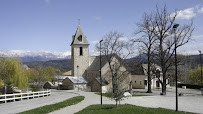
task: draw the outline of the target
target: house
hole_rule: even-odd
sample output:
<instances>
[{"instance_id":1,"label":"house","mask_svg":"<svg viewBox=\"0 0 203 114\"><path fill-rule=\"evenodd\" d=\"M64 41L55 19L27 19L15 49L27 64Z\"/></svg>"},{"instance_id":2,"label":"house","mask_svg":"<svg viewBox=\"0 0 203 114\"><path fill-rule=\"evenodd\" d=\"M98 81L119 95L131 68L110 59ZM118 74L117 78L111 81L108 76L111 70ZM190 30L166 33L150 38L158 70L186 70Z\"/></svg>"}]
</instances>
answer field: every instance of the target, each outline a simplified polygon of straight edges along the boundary
<instances>
[{"instance_id":1,"label":"house","mask_svg":"<svg viewBox=\"0 0 203 114\"><path fill-rule=\"evenodd\" d=\"M72 90L76 89L83 90L85 91L87 88L86 83L87 85L87 82L84 78L80 76L76 77L71 76L67 76L66 79L63 80L62 87L64 89Z\"/></svg>"},{"instance_id":2,"label":"house","mask_svg":"<svg viewBox=\"0 0 203 114\"><path fill-rule=\"evenodd\" d=\"M83 33L82 29L81 29L80 25L79 25L76 31L75 35L72 36L71 51L72 69L72 73L73 77L81 76L82 77L86 80L87 80L87 86L90 87L90 90L95 91L101 91L98 89L101 82L97 81L100 76L100 71L99 73L100 67L99 68L100 62L100 57L98 56L90 56L89 53L89 44L87 40L87 38ZM113 55L103 56L105 55L102 56L101 63L101 74L102 80L105 80L106 84L102 87L102 91L108 92L112 92L112 79L108 63L107 58L111 58L111 60L115 63L120 63L120 58L118 55L114 54ZM125 78L123 79L121 84L123 88L125 88L126 92L130 88L129 86L131 81L131 76L130 72L126 72ZM128 70L126 66L122 65L120 68L121 71L126 71ZM103 86L103 81L102 83Z\"/></svg>"},{"instance_id":3,"label":"house","mask_svg":"<svg viewBox=\"0 0 203 114\"><path fill-rule=\"evenodd\" d=\"M54 85L49 81L48 81L44 84L43 88L46 89L53 89L54 87Z\"/></svg>"},{"instance_id":4,"label":"house","mask_svg":"<svg viewBox=\"0 0 203 114\"><path fill-rule=\"evenodd\" d=\"M54 79L54 86L58 86L62 85L63 81L64 80L69 76L63 76L57 75L59 76L55 76Z\"/></svg>"},{"instance_id":5,"label":"house","mask_svg":"<svg viewBox=\"0 0 203 114\"><path fill-rule=\"evenodd\" d=\"M145 81L146 77L146 74L145 76L144 70L142 66L143 65L138 64L140 65L135 65L132 71L131 70L132 84L132 89L145 89L146 83L146 79Z\"/></svg>"},{"instance_id":6,"label":"house","mask_svg":"<svg viewBox=\"0 0 203 114\"><path fill-rule=\"evenodd\" d=\"M148 65L146 64L139 64L131 66L131 68L132 86L133 89L144 89L148 87L148 75L147 73L148 69ZM156 64L152 64L151 69L152 67L151 76L152 76L151 79L151 88L153 89L157 88L161 88L161 86L160 79L162 82L163 78L161 70L161 67ZM171 86L168 84L169 80L168 78L166 81L168 85L167 86L167 87Z\"/></svg>"},{"instance_id":7,"label":"house","mask_svg":"<svg viewBox=\"0 0 203 114\"><path fill-rule=\"evenodd\" d=\"M151 69L152 69L151 74L152 75L151 79L152 77L151 82L151 86L152 90L154 88L161 88L161 85L160 80L163 81L163 77L161 67L156 64L152 64ZM147 82L148 78L147 80L148 76L147 78L148 65L146 64L142 64L144 71L145 76L146 74L145 80L146 84L146 88L148 84ZM169 87L170 86L169 81L169 79L166 79L167 87Z\"/></svg>"}]
</instances>

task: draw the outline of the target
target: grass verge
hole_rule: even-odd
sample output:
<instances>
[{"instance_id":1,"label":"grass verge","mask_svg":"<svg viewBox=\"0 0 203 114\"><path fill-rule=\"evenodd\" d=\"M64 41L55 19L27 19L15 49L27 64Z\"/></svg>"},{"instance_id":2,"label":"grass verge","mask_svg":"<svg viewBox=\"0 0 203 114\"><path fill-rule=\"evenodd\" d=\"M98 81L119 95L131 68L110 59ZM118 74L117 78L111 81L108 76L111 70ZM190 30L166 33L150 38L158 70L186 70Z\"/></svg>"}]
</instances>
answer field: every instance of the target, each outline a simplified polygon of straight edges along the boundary
<instances>
[{"instance_id":1,"label":"grass verge","mask_svg":"<svg viewBox=\"0 0 203 114\"><path fill-rule=\"evenodd\" d=\"M102 93L102 95L109 98L113 98L113 95L110 93ZM132 95L133 97L146 96L154 96L152 95ZM94 94L101 95L100 93L96 93Z\"/></svg>"},{"instance_id":2,"label":"grass verge","mask_svg":"<svg viewBox=\"0 0 203 114\"><path fill-rule=\"evenodd\" d=\"M191 114L193 113L185 112L177 112L172 110L160 108L150 108L142 107L131 105L119 105L117 109L115 105L91 105L89 106L81 111L80 111L75 114L146 114L150 113L151 114Z\"/></svg>"},{"instance_id":3,"label":"grass verge","mask_svg":"<svg viewBox=\"0 0 203 114\"><path fill-rule=\"evenodd\" d=\"M109 98L113 98L113 95L110 93L102 93L102 96L104 96ZM96 93L94 94L101 95L100 93Z\"/></svg>"},{"instance_id":4,"label":"grass verge","mask_svg":"<svg viewBox=\"0 0 203 114\"><path fill-rule=\"evenodd\" d=\"M49 105L46 105L42 107L37 108L23 112L19 113L20 114L45 114L53 111L58 110L61 108L65 108L64 107L76 104L82 101L83 99L84 101L84 96L76 96L78 97L74 97L58 103Z\"/></svg>"},{"instance_id":5,"label":"grass verge","mask_svg":"<svg viewBox=\"0 0 203 114\"><path fill-rule=\"evenodd\" d=\"M145 96L154 96L152 95L131 95L134 97Z\"/></svg>"}]
</instances>

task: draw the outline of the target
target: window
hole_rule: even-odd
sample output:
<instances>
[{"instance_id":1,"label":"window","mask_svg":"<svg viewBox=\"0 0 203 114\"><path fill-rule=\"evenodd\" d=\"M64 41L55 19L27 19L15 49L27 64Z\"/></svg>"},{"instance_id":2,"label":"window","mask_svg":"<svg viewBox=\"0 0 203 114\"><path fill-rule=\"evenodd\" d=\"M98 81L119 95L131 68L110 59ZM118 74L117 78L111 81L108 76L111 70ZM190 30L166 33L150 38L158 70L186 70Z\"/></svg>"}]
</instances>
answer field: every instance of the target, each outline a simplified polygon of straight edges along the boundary
<instances>
[{"instance_id":1,"label":"window","mask_svg":"<svg viewBox=\"0 0 203 114\"><path fill-rule=\"evenodd\" d=\"M83 54L83 49L84 48L80 47L80 56L84 55Z\"/></svg>"},{"instance_id":2,"label":"window","mask_svg":"<svg viewBox=\"0 0 203 114\"><path fill-rule=\"evenodd\" d=\"M144 84L147 85L147 80L144 80Z\"/></svg>"},{"instance_id":3,"label":"window","mask_svg":"<svg viewBox=\"0 0 203 114\"><path fill-rule=\"evenodd\" d=\"M81 34L78 38L78 42L79 40L81 43L82 39L82 35Z\"/></svg>"}]
</instances>

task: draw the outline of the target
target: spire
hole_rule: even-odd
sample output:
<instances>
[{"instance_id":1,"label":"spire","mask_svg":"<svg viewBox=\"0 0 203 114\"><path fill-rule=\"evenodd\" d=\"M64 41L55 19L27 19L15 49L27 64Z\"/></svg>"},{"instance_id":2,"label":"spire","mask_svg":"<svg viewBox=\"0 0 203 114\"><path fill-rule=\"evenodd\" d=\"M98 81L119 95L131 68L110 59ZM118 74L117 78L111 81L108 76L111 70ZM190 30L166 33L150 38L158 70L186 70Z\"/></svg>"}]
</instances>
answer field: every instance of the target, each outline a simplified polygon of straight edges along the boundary
<instances>
[{"instance_id":1,"label":"spire","mask_svg":"<svg viewBox=\"0 0 203 114\"><path fill-rule=\"evenodd\" d=\"M84 35L80 25L78 25L75 35L71 36L73 37L73 41L72 41L71 45L78 44L84 44L89 45L88 40L87 42L87 37Z\"/></svg>"}]
</instances>

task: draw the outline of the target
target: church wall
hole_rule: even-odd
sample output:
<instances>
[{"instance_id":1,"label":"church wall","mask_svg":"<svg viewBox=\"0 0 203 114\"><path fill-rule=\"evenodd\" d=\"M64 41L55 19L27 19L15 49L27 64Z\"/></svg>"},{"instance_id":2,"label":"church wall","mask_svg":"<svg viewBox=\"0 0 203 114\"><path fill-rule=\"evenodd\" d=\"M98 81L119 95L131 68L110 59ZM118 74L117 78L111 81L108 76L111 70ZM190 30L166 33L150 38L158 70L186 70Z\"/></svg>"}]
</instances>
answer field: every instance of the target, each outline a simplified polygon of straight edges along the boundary
<instances>
[{"instance_id":1,"label":"church wall","mask_svg":"<svg viewBox=\"0 0 203 114\"><path fill-rule=\"evenodd\" d=\"M86 85L91 86L93 82L93 81L95 78L100 76L99 71L92 71L88 70L87 69L85 78L88 82L88 84Z\"/></svg>"},{"instance_id":2,"label":"church wall","mask_svg":"<svg viewBox=\"0 0 203 114\"><path fill-rule=\"evenodd\" d=\"M112 77L109 67L108 63L104 65L102 69L102 77L110 83L107 85L107 92L112 92ZM120 72L121 71L125 74L121 77L124 77L120 80L122 80L121 83L122 86L120 87L126 88L124 89L129 90L129 88L131 80L131 75L127 70L126 72L126 68L123 66L121 66L120 68ZM113 58L112 62L113 60L112 64L114 64L115 61L118 62L116 58Z\"/></svg>"}]
</instances>

